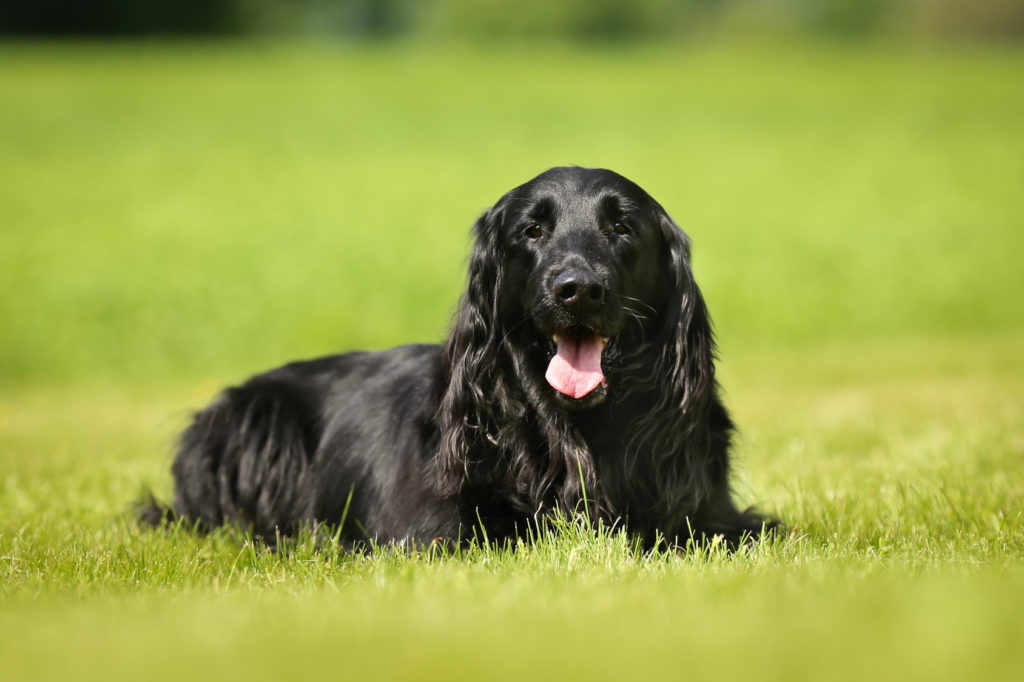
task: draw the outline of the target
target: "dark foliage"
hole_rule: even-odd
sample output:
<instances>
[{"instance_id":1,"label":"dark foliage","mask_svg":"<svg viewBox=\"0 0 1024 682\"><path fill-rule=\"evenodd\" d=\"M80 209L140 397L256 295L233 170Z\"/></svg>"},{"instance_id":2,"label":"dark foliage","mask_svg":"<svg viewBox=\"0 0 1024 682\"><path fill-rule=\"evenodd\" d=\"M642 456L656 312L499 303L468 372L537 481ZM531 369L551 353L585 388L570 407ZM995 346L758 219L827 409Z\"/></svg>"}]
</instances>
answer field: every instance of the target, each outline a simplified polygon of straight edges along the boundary
<instances>
[{"instance_id":1,"label":"dark foliage","mask_svg":"<svg viewBox=\"0 0 1024 682\"><path fill-rule=\"evenodd\" d=\"M513 2L479 2L475 0L95 0L86 3L67 0L38 0L0 3L0 35L84 36L218 35L264 33L329 35L359 40L390 39L418 35L486 41L551 39L604 44L609 41L660 40L719 33L811 34L850 39L882 35L920 36L1018 40L1024 33L1024 6L1017 0L788 0L774 3L752 3L741 0L561 0L517 0Z\"/></svg>"},{"instance_id":2,"label":"dark foliage","mask_svg":"<svg viewBox=\"0 0 1024 682\"><path fill-rule=\"evenodd\" d=\"M0 4L0 33L31 35L84 35L117 36L161 34L218 34L236 31L242 27L242 15L237 3L221 0L97 0L90 2L76 2L72 0L34 0L30 2L12 2Z\"/></svg>"}]
</instances>

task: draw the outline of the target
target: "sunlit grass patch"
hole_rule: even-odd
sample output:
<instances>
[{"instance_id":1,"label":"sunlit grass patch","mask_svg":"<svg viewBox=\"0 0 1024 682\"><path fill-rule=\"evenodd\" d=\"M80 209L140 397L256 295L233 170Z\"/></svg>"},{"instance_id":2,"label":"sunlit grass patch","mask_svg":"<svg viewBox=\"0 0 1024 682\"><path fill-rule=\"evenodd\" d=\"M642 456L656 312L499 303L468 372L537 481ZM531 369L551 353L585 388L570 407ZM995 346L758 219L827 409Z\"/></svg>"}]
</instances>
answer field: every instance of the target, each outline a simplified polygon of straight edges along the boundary
<instances>
[{"instance_id":1,"label":"sunlit grass patch","mask_svg":"<svg viewBox=\"0 0 1024 682\"><path fill-rule=\"evenodd\" d=\"M460 679L670 678L1016 680L1024 666L1024 516L1024 296L1019 263L1024 246L1019 197L1024 167L1023 57L1016 49L927 52L806 47L455 50L158 44L0 46L0 627L0 677L14 680L92 678L255 680L301 677ZM642 551L623 533L564 520L527 542L448 549L369 547L351 553L310 533L271 550L236 530L142 529L129 508L146 489L171 499L170 462L180 428L220 388L289 359L343 350L441 339L464 279L469 226L502 192L548 166L564 163L611 166L648 188L695 240L695 271L716 322L722 358L718 377L739 427L734 476L740 501L782 518L787 533L731 553L713 543L683 551Z\"/></svg>"}]
</instances>

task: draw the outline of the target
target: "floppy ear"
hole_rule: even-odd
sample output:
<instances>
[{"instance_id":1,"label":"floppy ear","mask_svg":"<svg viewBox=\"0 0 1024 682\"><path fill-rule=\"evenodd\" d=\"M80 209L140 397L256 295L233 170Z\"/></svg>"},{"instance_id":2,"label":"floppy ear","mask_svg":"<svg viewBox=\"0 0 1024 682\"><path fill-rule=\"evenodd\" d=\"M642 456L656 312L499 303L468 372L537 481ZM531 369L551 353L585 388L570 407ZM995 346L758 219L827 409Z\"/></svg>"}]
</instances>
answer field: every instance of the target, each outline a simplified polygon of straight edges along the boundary
<instances>
[{"instance_id":1,"label":"floppy ear","mask_svg":"<svg viewBox=\"0 0 1024 682\"><path fill-rule=\"evenodd\" d=\"M494 344L498 333L499 296L504 277L503 260L500 255L500 230L503 211L497 204L477 220L473 228L474 244L469 261L467 288L462 297L453 323L453 327L444 348L444 355L449 367L454 371L464 371L472 368L466 366L467 360L475 369L480 358L471 357L476 353Z\"/></svg>"},{"instance_id":2,"label":"floppy ear","mask_svg":"<svg viewBox=\"0 0 1024 682\"><path fill-rule=\"evenodd\" d=\"M462 297L454 319L452 330L443 348L443 358L448 380L437 414L441 438L439 456L442 480L447 492L456 493L466 478L470 447L480 436L487 436L496 420L489 405L501 404L494 394L500 394L503 387L494 375L498 366L497 355L503 335L499 319L499 299L504 279L503 259L501 255L501 228L504 210L501 201L477 220L473 229L475 240L469 263L467 288ZM492 392L491 400L486 401L483 390L487 386Z\"/></svg>"},{"instance_id":3,"label":"floppy ear","mask_svg":"<svg viewBox=\"0 0 1024 682\"><path fill-rule=\"evenodd\" d=\"M672 406L680 409L686 417L688 430L693 428L703 415L714 390L714 366L715 352L710 320L705 303L692 273L690 262L690 240L662 209L658 218L666 249L664 256L668 288L668 309L662 334L665 341L662 362L668 377Z\"/></svg>"}]
</instances>

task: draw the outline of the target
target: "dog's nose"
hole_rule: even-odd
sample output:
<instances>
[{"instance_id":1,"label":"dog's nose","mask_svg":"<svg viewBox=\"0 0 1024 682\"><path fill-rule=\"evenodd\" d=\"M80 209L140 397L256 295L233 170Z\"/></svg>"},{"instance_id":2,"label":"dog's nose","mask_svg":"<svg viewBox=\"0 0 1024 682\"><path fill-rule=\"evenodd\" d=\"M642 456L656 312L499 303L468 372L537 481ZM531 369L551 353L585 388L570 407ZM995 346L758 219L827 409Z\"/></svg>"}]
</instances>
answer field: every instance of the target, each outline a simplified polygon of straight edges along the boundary
<instances>
[{"instance_id":1,"label":"dog's nose","mask_svg":"<svg viewBox=\"0 0 1024 682\"><path fill-rule=\"evenodd\" d=\"M605 297L605 288L602 282L595 274L581 270L569 270L556 277L553 283L553 291L558 300L571 312L577 315L593 312L603 305Z\"/></svg>"}]
</instances>

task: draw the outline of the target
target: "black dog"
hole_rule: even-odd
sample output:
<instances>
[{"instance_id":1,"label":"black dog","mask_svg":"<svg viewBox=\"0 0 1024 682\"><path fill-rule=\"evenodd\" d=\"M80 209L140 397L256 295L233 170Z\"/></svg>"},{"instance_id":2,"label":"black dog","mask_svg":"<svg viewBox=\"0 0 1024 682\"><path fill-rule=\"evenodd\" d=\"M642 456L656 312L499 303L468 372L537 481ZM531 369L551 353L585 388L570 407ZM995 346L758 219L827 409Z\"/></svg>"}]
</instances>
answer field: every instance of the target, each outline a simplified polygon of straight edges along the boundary
<instances>
[{"instance_id":1,"label":"black dog","mask_svg":"<svg viewBox=\"0 0 1024 682\"><path fill-rule=\"evenodd\" d=\"M650 546L660 537L673 544L721 533L731 545L774 526L765 517L735 508L729 490L730 419L717 394L712 334L705 305L691 272L688 239L646 191L611 171L572 167L551 169L505 195L477 221L467 287L444 345L414 345L376 352L357 352L290 364L226 390L184 433L173 471L177 485L172 513L151 506L142 516L152 522L176 514L207 528L238 522L266 541L314 523L340 524L343 543L464 541L475 536L501 540L519 535L557 509L619 524Z\"/></svg>"}]
</instances>

